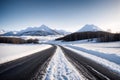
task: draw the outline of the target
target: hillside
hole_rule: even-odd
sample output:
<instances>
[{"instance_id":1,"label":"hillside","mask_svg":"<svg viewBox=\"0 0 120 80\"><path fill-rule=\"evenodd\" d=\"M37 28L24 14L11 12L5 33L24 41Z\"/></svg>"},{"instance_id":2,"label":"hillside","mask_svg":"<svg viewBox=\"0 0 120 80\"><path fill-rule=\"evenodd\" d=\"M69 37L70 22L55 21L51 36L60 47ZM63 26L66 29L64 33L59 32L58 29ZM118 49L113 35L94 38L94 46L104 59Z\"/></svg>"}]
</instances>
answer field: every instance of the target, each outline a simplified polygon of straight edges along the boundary
<instances>
[{"instance_id":1,"label":"hillside","mask_svg":"<svg viewBox=\"0 0 120 80\"><path fill-rule=\"evenodd\" d=\"M91 39L91 40L95 38L97 38L97 41L102 42L116 41L120 41L120 33L112 33L100 31L93 32L89 31L87 32L76 32L65 36L60 38L55 39L57 40L70 41L82 40L87 39Z\"/></svg>"}]
</instances>

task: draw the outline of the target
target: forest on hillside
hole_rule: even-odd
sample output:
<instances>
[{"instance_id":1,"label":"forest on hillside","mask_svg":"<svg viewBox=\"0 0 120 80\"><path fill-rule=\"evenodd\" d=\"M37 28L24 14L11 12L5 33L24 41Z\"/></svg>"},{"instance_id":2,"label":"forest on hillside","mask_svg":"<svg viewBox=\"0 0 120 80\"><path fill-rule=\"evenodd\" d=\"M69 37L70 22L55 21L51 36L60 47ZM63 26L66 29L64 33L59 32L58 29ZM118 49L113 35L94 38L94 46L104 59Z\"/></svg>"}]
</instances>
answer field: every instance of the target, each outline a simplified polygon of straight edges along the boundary
<instances>
[{"instance_id":1,"label":"forest on hillside","mask_svg":"<svg viewBox=\"0 0 120 80\"><path fill-rule=\"evenodd\" d=\"M93 32L89 31L87 32L77 32L67 35L63 37L57 38L56 40L70 41L73 41L86 39L93 40L95 38L96 38L98 42L107 42L116 41L120 41L120 33L113 33L100 31Z\"/></svg>"}]
</instances>

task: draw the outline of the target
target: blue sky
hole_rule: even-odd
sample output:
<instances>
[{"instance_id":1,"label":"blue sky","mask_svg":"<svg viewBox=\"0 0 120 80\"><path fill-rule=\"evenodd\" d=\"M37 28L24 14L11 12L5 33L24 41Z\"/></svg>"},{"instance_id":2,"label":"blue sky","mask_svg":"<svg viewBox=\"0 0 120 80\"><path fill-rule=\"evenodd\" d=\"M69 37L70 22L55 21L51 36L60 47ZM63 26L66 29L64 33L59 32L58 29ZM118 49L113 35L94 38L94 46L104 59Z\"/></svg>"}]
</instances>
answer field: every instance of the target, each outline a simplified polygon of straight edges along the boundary
<instances>
[{"instance_id":1,"label":"blue sky","mask_svg":"<svg viewBox=\"0 0 120 80\"><path fill-rule=\"evenodd\" d=\"M24 29L28 27L40 26L40 25L44 24L54 29L64 29L68 31L72 31L72 32L76 31L86 24L94 24L105 30L110 29L115 32L118 31L120 31L120 0L0 0L0 29L9 30L19 30Z\"/></svg>"}]
</instances>

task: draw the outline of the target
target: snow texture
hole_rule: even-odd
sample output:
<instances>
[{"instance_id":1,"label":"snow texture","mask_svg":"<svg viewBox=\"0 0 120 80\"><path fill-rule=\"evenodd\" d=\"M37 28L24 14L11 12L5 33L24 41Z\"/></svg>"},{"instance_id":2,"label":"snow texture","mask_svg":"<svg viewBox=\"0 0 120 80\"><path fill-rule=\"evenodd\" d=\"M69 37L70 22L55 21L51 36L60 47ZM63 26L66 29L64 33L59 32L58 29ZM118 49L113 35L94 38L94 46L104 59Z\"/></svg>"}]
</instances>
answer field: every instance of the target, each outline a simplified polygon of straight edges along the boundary
<instances>
[{"instance_id":1,"label":"snow texture","mask_svg":"<svg viewBox=\"0 0 120 80\"><path fill-rule=\"evenodd\" d=\"M59 48L61 47L57 47L56 53L54 55L49 64L45 75L43 79L44 80L85 80L85 79L75 68L65 57L61 49Z\"/></svg>"},{"instance_id":2,"label":"snow texture","mask_svg":"<svg viewBox=\"0 0 120 80\"><path fill-rule=\"evenodd\" d=\"M23 44L25 45L21 44L22 45L18 44L20 45L12 44L0 44L0 64L13 60L26 56L32 54L43 50L51 47L51 45L45 45L31 44Z\"/></svg>"}]
</instances>

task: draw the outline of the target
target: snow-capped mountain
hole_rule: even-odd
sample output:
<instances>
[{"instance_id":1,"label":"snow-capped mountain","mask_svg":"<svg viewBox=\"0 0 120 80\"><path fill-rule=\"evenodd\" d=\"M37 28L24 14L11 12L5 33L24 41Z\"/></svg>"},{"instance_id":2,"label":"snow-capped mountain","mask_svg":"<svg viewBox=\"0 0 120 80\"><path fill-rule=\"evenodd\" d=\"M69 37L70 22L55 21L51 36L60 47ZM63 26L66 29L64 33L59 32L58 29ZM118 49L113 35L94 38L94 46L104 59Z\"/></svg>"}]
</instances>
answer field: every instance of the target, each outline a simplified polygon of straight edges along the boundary
<instances>
[{"instance_id":1,"label":"snow-capped mountain","mask_svg":"<svg viewBox=\"0 0 120 80\"><path fill-rule=\"evenodd\" d=\"M41 36L54 35L63 35L68 34L71 32L67 32L63 30L58 30L54 29L56 30L49 28L49 27L45 25L41 25L40 27L29 27L23 30L19 31L13 31L7 32L1 35L6 36Z\"/></svg>"},{"instance_id":2,"label":"snow-capped mountain","mask_svg":"<svg viewBox=\"0 0 120 80\"><path fill-rule=\"evenodd\" d=\"M19 33L18 31L18 35L23 35L36 36L41 36L54 35L59 35L59 33L54 30L50 28L45 25L41 25L40 27L28 27L27 29L23 30L22 29Z\"/></svg>"},{"instance_id":3,"label":"snow-capped mountain","mask_svg":"<svg viewBox=\"0 0 120 80\"><path fill-rule=\"evenodd\" d=\"M0 31L0 36L16 36L18 32L19 31L6 31L2 29Z\"/></svg>"},{"instance_id":4,"label":"snow-capped mountain","mask_svg":"<svg viewBox=\"0 0 120 80\"><path fill-rule=\"evenodd\" d=\"M80 32L93 31L93 32L96 31L103 31L103 30L99 28L99 27L92 24L88 24L84 26L79 30L76 32Z\"/></svg>"},{"instance_id":5,"label":"snow-capped mountain","mask_svg":"<svg viewBox=\"0 0 120 80\"><path fill-rule=\"evenodd\" d=\"M1 35L3 36L16 36L18 32L16 31L11 31L7 32L5 32L5 33Z\"/></svg>"},{"instance_id":6,"label":"snow-capped mountain","mask_svg":"<svg viewBox=\"0 0 120 80\"><path fill-rule=\"evenodd\" d=\"M66 35L71 33L72 32L68 32L64 30L59 30L55 29L55 31L62 35Z\"/></svg>"}]
</instances>

